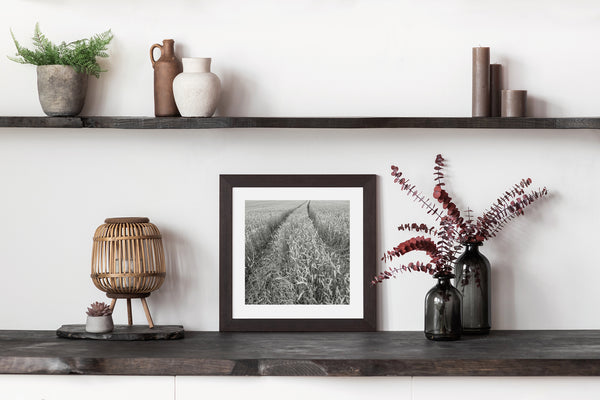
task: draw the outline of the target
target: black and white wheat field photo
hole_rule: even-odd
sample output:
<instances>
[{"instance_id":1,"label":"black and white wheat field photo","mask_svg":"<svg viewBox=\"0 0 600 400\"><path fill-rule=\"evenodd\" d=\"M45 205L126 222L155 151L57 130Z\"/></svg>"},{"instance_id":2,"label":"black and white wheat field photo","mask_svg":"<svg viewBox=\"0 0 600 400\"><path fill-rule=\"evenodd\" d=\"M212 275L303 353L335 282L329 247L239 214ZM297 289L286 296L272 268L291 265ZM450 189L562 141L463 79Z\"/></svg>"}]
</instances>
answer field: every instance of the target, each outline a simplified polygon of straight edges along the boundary
<instances>
[{"instance_id":1,"label":"black and white wheat field photo","mask_svg":"<svg viewBox=\"0 0 600 400\"><path fill-rule=\"evenodd\" d=\"M350 303L350 201L339 200L245 200L245 303L253 305L346 305Z\"/></svg>"}]
</instances>

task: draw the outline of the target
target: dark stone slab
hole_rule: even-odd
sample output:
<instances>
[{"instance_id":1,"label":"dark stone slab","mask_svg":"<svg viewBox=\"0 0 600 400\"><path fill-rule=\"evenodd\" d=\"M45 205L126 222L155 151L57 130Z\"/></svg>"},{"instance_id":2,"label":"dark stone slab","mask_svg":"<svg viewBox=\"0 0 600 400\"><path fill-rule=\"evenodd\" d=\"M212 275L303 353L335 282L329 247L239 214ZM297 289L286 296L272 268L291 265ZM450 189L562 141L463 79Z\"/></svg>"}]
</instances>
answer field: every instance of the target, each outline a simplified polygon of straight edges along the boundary
<instances>
[{"instance_id":1,"label":"dark stone slab","mask_svg":"<svg viewBox=\"0 0 600 400\"><path fill-rule=\"evenodd\" d=\"M492 331L489 336L471 336L455 342L433 342L426 339L422 332L299 333L243 333L187 332L182 340L138 341L68 340L57 337L54 331L0 331L0 373L33 374L172 375L368 376L600 376L600 331Z\"/></svg>"},{"instance_id":2,"label":"dark stone slab","mask_svg":"<svg viewBox=\"0 0 600 400\"><path fill-rule=\"evenodd\" d=\"M56 331L56 335L61 338L76 339L110 340L115 341L127 341L164 340L181 339L185 336L183 326L170 325L158 326L158 325L151 329L147 326L141 325L116 325L112 332L104 333L93 333L85 332L85 324L77 324L73 325L63 325Z\"/></svg>"}]
</instances>

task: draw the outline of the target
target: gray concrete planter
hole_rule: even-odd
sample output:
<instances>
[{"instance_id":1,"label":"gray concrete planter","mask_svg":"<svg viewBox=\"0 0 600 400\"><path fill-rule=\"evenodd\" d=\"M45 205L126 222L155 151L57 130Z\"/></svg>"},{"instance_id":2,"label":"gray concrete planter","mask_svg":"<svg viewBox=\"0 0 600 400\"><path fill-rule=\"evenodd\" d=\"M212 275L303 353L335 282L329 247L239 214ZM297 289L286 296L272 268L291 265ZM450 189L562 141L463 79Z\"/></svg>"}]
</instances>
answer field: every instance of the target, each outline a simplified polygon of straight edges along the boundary
<instances>
[{"instance_id":1,"label":"gray concrete planter","mask_svg":"<svg viewBox=\"0 0 600 400\"><path fill-rule=\"evenodd\" d=\"M106 333L111 332L114 328L113 320L111 315L106 316L87 316L86 324L85 329L86 332L95 333Z\"/></svg>"},{"instance_id":2,"label":"gray concrete planter","mask_svg":"<svg viewBox=\"0 0 600 400\"><path fill-rule=\"evenodd\" d=\"M46 65L37 67L37 77L38 91L40 103L45 114L49 116L77 116L81 111L84 104L87 91L88 81L88 75L83 73L77 73L71 66L57 65Z\"/></svg>"}]
</instances>

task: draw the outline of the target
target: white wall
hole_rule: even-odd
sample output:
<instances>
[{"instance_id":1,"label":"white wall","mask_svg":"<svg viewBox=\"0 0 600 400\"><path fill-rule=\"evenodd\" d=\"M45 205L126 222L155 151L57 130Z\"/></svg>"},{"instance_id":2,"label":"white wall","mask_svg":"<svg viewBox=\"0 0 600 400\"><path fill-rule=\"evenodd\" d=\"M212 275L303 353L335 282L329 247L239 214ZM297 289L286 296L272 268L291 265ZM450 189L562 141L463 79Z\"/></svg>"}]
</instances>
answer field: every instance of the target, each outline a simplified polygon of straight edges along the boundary
<instances>
[{"instance_id":1,"label":"white wall","mask_svg":"<svg viewBox=\"0 0 600 400\"><path fill-rule=\"evenodd\" d=\"M12 55L15 51L8 32L9 27L24 44L31 35L36 20L50 39L70 41L112 28L115 38L107 66L111 70L98 82L94 78L85 113L91 115L152 115L152 70L148 55L149 45L173 37L180 56L213 56L213 69L222 79L226 93L219 114L238 116L470 116L471 82L471 48L479 45L492 46L492 62L504 63L507 87L515 89L528 89L535 116L589 116L598 114L595 98L599 85L596 72L600 8L595 0L562 1L546 0L489 2L432 0L418 2L405 0L303 0L288 2L273 0L174 0L167 2L156 0L107 0L100 2L72 0L5 0L0 19L0 54ZM0 56L2 90L20 96L1 96L0 109L4 115L42 115L36 99L34 67L17 65Z\"/></svg>"},{"instance_id":2,"label":"white wall","mask_svg":"<svg viewBox=\"0 0 600 400\"><path fill-rule=\"evenodd\" d=\"M422 210L391 182L388 165L395 162L423 191L431 191L434 154L443 153L450 161L448 184L461 206L483 211L506 187L527 176L553 193L482 248L493 265L493 328L498 329L600 329L600 317L595 309L595 284L600 276L595 250L600 219L597 212L600 135L598 131L440 130L275 130L151 131L0 129L0 260L2 279L0 329L54 329L65 323L83 323L86 304L103 298L88 279L93 231L107 216L140 215L151 217L163 233L169 264L167 283L148 300L157 324L181 323L189 330L218 330L218 175L222 173L371 173L379 175L379 254L404 238L394 227L403 222L426 222ZM85 115L152 115L152 70L148 56L150 44L174 37L180 56L213 56L213 70L223 81L224 95L219 115L248 116L470 116L471 46L492 46L492 61L505 63L508 87L528 89L534 116L593 116L598 114L596 66L600 58L596 40L600 35L600 10L595 1L504 1L496 4L466 1L330 1L206 0L140 1L8 0L0 17L0 54L14 54L8 27L26 44L36 20L51 39L72 40L111 28L115 35L107 72L99 81L92 77ZM384 330L422 330L424 293L434 283L428 276L412 274L380 286L378 328ZM0 115L42 115L36 96L35 69L0 58ZM116 310L116 323L126 322L123 304ZM143 323L143 311L136 304L134 320Z\"/></svg>"}]
</instances>

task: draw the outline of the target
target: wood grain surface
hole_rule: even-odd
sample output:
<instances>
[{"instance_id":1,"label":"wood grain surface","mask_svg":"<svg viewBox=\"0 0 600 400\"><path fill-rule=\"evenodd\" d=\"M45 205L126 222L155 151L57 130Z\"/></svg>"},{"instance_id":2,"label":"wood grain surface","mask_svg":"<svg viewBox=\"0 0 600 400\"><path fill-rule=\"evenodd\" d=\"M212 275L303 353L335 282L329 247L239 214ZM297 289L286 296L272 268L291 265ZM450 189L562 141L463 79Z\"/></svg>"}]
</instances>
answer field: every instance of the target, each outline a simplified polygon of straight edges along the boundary
<instances>
[{"instance_id":1,"label":"wood grain surface","mask_svg":"<svg viewBox=\"0 0 600 400\"><path fill-rule=\"evenodd\" d=\"M492 331L489 336L471 336L455 342L433 342L425 339L422 332L300 333L244 333L186 332L185 338L178 340L123 342L116 341L76 340L58 338L54 331L0 331L0 374L94 374L117 375L214 375L331 376L600 376L600 331Z\"/></svg>"},{"instance_id":2,"label":"wood grain surface","mask_svg":"<svg viewBox=\"0 0 600 400\"><path fill-rule=\"evenodd\" d=\"M81 118L77 117L22 117L0 116L0 127L13 127L36 128L83 128L83 122Z\"/></svg>"},{"instance_id":3,"label":"wood grain surface","mask_svg":"<svg viewBox=\"0 0 600 400\"><path fill-rule=\"evenodd\" d=\"M95 116L64 118L60 117L19 117L5 116L0 118L0 127L25 127L82 128L147 129L209 129L232 128L283 128L328 129L364 129L387 128L438 128L471 129L600 129L600 118L533 118L527 117L511 118L489 117L480 118L462 117L222 117L200 118L166 117L125 117Z\"/></svg>"}]
</instances>

